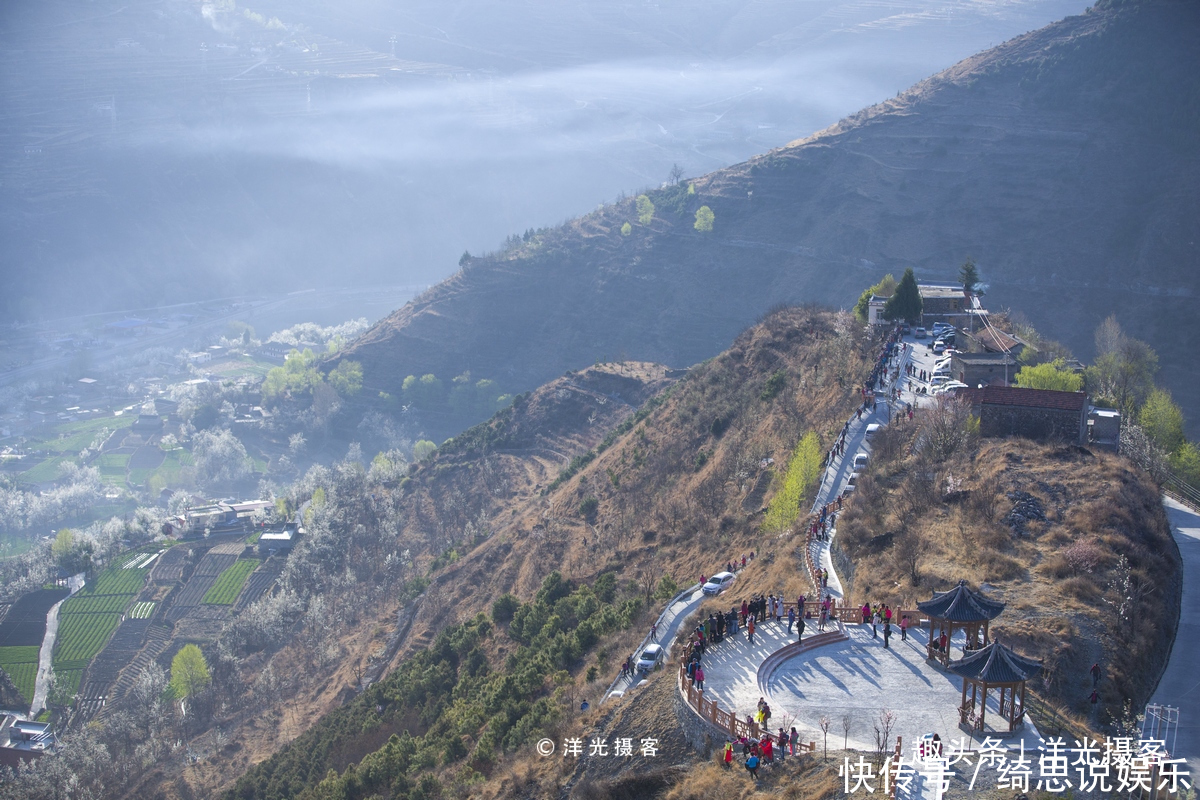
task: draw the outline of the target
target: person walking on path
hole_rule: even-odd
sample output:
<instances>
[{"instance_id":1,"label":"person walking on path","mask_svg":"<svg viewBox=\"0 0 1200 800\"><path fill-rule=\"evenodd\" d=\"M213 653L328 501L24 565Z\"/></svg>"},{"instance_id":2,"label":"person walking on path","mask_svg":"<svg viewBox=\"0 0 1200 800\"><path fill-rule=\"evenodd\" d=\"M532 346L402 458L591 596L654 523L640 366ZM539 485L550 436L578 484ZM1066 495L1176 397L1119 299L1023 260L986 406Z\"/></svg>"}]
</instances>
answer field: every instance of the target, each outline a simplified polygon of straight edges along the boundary
<instances>
[{"instance_id":1,"label":"person walking on path","mask_svg":"<svg viewBox=\"0 0 1200 800\"><path fill-rule=\"evenodd\" d=\"M891 626L890 621L885 621L883 631L883 640L885 649L889 649L889 641L891 633Z\"/></svg>"},{"instance_id":2,"label":"person walking on path","mask_svg":"<svg viewBox=\"0 0 1200 800\"><path fill-rule=\"evenodd\" d=\"M657 621L651 625L650 631L650 635L651 641L657 642Z\"/></svg>"},{"instance_id":3,"label":"person walking on path","mask_svg":"<svg viewBox=\"0 0 1200 800\"><path fill-rule=\"evenodd\" d=\"M779 727L777 740L778 744L778 753L780 761L783 761L787 753L787 748L789 740L789 736L783 727Z\"/></svg>"},{"instance_id":4,"label":"person walking on path","mask_svg":"<svg viewBox=\"0 0 1200 800\"><path fill-rule=\"evenodd\" d=\"M805 621L803 616L799 616L797 620L797 625L796 629L797 633L797 642L802 641L802 637L805 629Z\"/></svg>"},{"instance_id":5,"label":"person walking on path","mask_svg":"<svg viewBox=\"0 0 1200 800\"><path fill-rule=\"evenodd\" d=\"M756 782L760 779L757 771L759 764L759 758L754 755L750 755L745 762L745 767L749 773Z\"/></svg>"},{"instance_id":6,"label":"person walking on path","mask_svg":"<svg viewBox=\"0 0 1200 800\"><path fill-rule=\"evenodd\" d=\"M697 664L695 671L695 677L694 684L696 689L702 691L705 677L704 671L701 665Z\"/></svg>"},{"instance_id":7,"label":"person walking on path","mask_svg":"<svg viewBox=\"0 0 1200 800\"><path fill-rule=\"evenodd\" d=\"M908 615L903 615L900 624L901 635L902 641L907 641L907 630L909 623L908 619Z\"/></svg>"},{"instance_id":8,"label":"person walking on path","mask_svg":"<svg viewBox=\"0 0 1200 800\"><path fill-rule=\"evenodd\" d=\"M878 627L882 620L881 615L877 608L873 613L871 618L872 632L872 638L878 638Z\"/></svg>"},{"instance_id":9,"label":"person walking on path","mask_svg":"<svg viewBox=\"0 0 1200 800\"><path fill-rule=\"evenodd\" d=\"M788 612L788 623L787 632L790 636L796 618L795 611L793 608L789 607Z\"/></svg>"},{"instance_id":10,"label":"person walking on path","mask_svg":"<svg viewBox=\"0 0 1200 800\"><path fill-rule=\"evenodd\" d=\"M1091 665L1090 671L1093 681L1093 688L1097 687L1100 681L1102 673L1098 662Z\"/></svg>"},{"instance_id":11,"label":"person walking on path","mask_svg":"<svg viewBox=\"0 0 1200 800\"><path fill-rule=\"evenodd\" d=\"M753 645L754 641L755 625L755 621L752 616L747 623L747 636L749 644Z\"/></svg>"}]
</instances>

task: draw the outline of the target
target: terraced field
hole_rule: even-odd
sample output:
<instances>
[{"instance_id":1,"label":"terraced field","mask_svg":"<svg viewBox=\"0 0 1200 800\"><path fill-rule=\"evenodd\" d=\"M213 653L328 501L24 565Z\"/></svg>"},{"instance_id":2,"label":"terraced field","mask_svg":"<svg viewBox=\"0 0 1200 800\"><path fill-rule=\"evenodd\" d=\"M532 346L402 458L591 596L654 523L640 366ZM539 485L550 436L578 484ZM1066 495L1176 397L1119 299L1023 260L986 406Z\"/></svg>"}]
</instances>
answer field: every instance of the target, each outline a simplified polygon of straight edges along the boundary
<instances>
[{"instance_id":1,"label":"terraced field","mask_svg":"<svg viewBox=\"0 0 1200 800\"><path fill-rule=\"evenodd\" d=\"M210 552L201 559L191 577L176 597L167 613L167 621L174 623L186 617L204 603L204 599L217 580L218 576L237 562L238 556L231 554Z\"/></svg>"},{"instance_id":2,"label":"terraced field","mask_svg":"<svg viewBox=\"0 0 1200 800\"><path fill-rule=\"evenodd\" d=\"M161 552L155 547L146 548L124 557L114 565L99 575L94 585L87 587L63 603L60 613L58 634L52 660L54 672L77 692L84 669L105 646L133 601L144 586L149 572L148 568Z\"/></svg>"},{"instance_id":3,"label":"terraced field","mask_svg":"<svg viewBox=\"0 0 1200 800\"><path fill-rule=\"evenodd\" d=\"M70 598L64 602L60 612L64 614L81 613L122 613L133 595L127 594L90 595L82 594Z\"/></svg>"},{"instance_id":4,"label":"terraced field","mask_svg":"<svg viewBox=\"0 0 1200 800\"><path fill-rule=\"evenodd\" d=\"M56 672L67 669L82 669L101 649L121 620L121 613L79 613L61 615L57 642L54 653L53 664Z\"/></svg>"},{"instance_id":5,"label":"terraced field","mask_svg":"<svg viewBox=\"0 0 1200 800\"><path fill-rule=\"evenodd\" d=\"M221 573L212 586L205 594L203 598L203 603L222 605L232 605L237 599L247 578L258 566L261 562L257 559L243 559L236 562Z\"/></svg>"},{"instance_id":6,"label":"terraced field","mask_svg":"<svg viewBox=\"0 0 1200 800\"><path fill-rule=\"evenodd\" d=\"M33 694L38 664L39 646L9 646L0 648L0 666L10 677L19 692L26 701L31 702Z\"/></svg>"},{"instance_id":7,"label":"terraced field","mask_svg":"<svg viewBox=\"0 0 1200 800\"><path fill-rule=\"evenodd\" d=\"M153 602L142 602L134 605L129 614L129 619L149 619L153 614L157 603Z\"/></svg>"}]
</instances>

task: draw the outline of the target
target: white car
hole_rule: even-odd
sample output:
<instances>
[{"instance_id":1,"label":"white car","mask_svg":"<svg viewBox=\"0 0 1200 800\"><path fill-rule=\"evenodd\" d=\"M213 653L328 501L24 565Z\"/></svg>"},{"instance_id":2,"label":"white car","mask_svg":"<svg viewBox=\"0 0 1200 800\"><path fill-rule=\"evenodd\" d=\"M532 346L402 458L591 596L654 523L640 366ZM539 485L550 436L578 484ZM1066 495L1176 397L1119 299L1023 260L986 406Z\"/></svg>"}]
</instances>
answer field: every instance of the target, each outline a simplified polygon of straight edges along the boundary
<instances>
[{"instance_id":1,"label":"white car","mask_svg":"<svg viewBox=\"0 0 1200 800\"><path fill-rule=\"evenodd\" d=\"M855 487L857 484L860 477L860 472L852 472L849 476L847 482L847 487Z\"/></svg>"},{"instance_id":2,"label":"white car","mask_svg":"<svg viewBox=\"0 0 1200 800\"><path fill-rule=\"evenodd\" d=\"M734 580L736 576L730 572L720 572L710 577L701 588L703 593L707 595L715 595L719 594L727 588Z\"/></svg>"},{"instance_id":3,"label":"white car","mask_svg":"<svg viewBox=\"0 0 1200 800\"><path fill-rule=\"evenodd\" d=\"M866 427L865 434L865 438L871 438L880 431L882 426L877 423L871 423Z\"/></svg>"},{"instance_id":4,"label":"white car","mask_svg":"<svg viewBox=\"0 0 1200 800\"><path fill-rule=\"evenodd\" d=\"M654 669L662 662L664 655L664 651L660 644L649 644L642 652L635 665L635 670L639 673L645 673Z\"/></svg>"},{"instance_id":5,"label":"white car","mask_svg":"<svg viewBox=\"0 0 1200 800\"><path fill-rule=\"evenodd\" d=\"M942 394L960 389L969 388L966 384L959 381L949 381L936 389L935 394Z\"/></svg>"},{"instance_id":6,"label":"white car","mask_svg":"<svg viewBox=\"0 0 1200 800\"><path fill-rule=\"evenodd\" d=\"M935 389L950 381L948 375L934 375L929 382L930 389Z\"/></svg>"},{"instance_id":7,"label":"white car","mask_svg":"<svg viewBox=\"0 0 1200 800\"><path fill-rule=\"evenodd\" d=\"M866 468L869 461L869 456L865 453L861 453L856 454L853 460L852 465L853 471L858 472Z\"/></svg>"}]
</instances>

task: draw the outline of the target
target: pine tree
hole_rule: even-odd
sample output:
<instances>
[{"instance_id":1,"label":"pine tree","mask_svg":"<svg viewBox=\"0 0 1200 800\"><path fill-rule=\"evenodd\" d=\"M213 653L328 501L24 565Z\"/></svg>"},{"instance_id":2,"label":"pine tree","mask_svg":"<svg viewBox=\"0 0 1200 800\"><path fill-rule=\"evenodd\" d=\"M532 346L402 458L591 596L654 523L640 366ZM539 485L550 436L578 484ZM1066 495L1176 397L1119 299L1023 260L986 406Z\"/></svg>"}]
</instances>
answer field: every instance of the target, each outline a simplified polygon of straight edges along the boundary
<instances>
[{"instance_id":1,"label":"pine tree","mask_svg":"<svg viewBox=\"0 0 1200 800\"><path fill-rule=\"evenodd\" d=\"M979 275L974 260L969 257L961 267L959 273L959 282L963 285L964 292L970 293L974 293L975 289L979 282Z\"/></svg>"},{"instance_id":2,"label":"pine tree","mask_svg":"<svg viewBox=\"0 0 1200 800\"><path fill-rule=\"evenodd\" d=\"M914 322L920 318L922 311L922 301L912 268L907 268L892 297L886 302L883 312L884 318L890 321L904 320Z\"/></svg>"}]
</instances>

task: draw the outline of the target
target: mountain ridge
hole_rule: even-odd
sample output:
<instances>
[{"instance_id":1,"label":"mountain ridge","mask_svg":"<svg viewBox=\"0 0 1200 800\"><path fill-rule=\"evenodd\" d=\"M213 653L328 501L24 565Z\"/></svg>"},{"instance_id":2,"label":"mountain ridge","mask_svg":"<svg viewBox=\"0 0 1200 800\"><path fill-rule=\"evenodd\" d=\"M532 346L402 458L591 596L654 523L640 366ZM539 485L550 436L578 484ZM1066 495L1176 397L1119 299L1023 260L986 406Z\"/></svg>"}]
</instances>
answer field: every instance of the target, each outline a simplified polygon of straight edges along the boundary
<instances>
[{"instance_id":1,"label":"mountain ridge","mask_svg":"<svg viewBox=\"0 0 1200 800\"><path fill-rule=\"evenodd\" d=\"M1091 330L1115 308L1126 331L1153 344L1167 368L1186 365L1199 337L1187 309L1197 292L1195 243L1200 237L1200 161L1187 145L1200 117L1199 51L1186 32L1200 26L1200 12L1183 2L1159 1L1100 9L1052 24L958 63L893 98L780 148L685 183L647 191L657 210L649 225L638 224L632 198L606 207L487 256L464 258L461 271L383 320L342 355L363 362L370 383L395 387L408 373L450 375L485 364L503 364L512 389L525 388L583 363L624 356L682 367L711 356L745 326L778 302L811 302L847 306L883 273L911 267L924 279L951 279L964 258L974 257L990 287L989 306L1020 305L1048 336L1063 340L1085 359L1091 355ZM1164 377L1178 398L1195 396L1200 380L1176 368ZM717 219L711 235L693 231L692 216L700 204L711 207Z\"/></svg>"}]
</instances>

